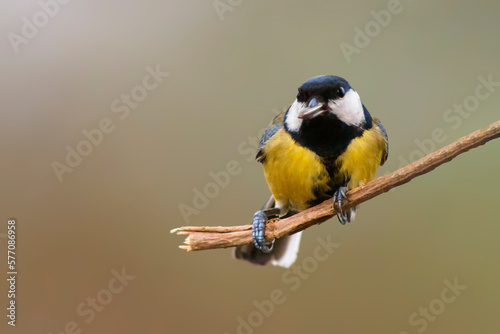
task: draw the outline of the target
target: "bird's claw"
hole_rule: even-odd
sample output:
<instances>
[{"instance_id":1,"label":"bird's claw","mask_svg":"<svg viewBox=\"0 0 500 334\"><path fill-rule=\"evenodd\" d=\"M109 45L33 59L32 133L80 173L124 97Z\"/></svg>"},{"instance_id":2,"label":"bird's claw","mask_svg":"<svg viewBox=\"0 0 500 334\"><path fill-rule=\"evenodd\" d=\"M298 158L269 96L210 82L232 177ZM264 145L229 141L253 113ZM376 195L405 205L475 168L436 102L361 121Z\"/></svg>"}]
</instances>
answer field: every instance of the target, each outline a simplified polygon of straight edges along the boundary
<instances>
[{"instance_id":1,"label":"bird's claw","mask_svg":"<svg viewBox=\"0 0 500 334\"><path fill-rule=\"evenodd\" d=\"M334 204L334 209L336 204L338 209L337 216L338 219L341 224L344 225L349 222L350 222L350 215L351 217L350 211L343 212L342 207L342 202L346 197L347 187L340 187L334 194L333 198Z\"/></svg>"},{"instance_id":2,"label":"bird's claw","mask_svg":"<svg viewBox=\"0 0 500 334\"><path fill-rule=\"evenodd\" d=\"M269 253L272 251L275 240L269 241L265 240L265 227L267 222L269 218L269 214L262 210L255 213L253 220L252 229L253 242L256 248L265 253ZM270 213L274 214L275 210Z\"/></svg>"}]
</instances>

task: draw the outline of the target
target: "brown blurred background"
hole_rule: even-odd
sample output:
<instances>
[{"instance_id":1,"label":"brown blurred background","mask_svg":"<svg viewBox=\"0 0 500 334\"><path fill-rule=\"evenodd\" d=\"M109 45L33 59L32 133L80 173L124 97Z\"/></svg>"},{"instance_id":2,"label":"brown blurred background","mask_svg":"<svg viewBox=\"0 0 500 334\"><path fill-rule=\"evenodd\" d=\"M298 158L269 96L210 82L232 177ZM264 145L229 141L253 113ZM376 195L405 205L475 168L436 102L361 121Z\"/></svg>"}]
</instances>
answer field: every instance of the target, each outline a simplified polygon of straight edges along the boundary
<instances>
[{"instance_id":1,"label":"brown blurred background","mask_svg":"<svg viewBox=\"0 0 500 334\"><path fill-rule=\"evenodd\" d=\"M337 74L349 80L373 115L382 120L390 136L390 157L379 176L420 155L422 145L440 147L499 119L500 86L464 117L446 110L473 98L480 76L500 82L499 1L402 1L383 28L370 13L388 9L388 1L221 1L214 3L207 1L73 1L62 5L46 23L38 1L5 2L0 5L1 37L0 192L0 267L5 278L7 219L17 219L17 327L6 325L7 287L5 279L0 283L1 333L415 333L498 333L500 329L500 226L498 222L500 139L477 149L423 177L362 205L355 222L343 227L335 219L305 231L297 264L312 258L320 236L340 244L333 254L311 271L295 291L283 275L295 275L276 267L257 267L230 259L230 249L187 253L176 248L184 239L168 233L172 228L183 225L216 225L245 224L269 196L260 164L250 159L252 138L271 120L275 109L285 108L295 97L297 87L308 78L320 74ZM179 211L180 204L193 206L194 189L202 190L212 179L209 172L220 172L234 159L242 170L187 223ZM52 163L66 164L67 146L73 149L86 138L82 131L96 129L104 118L114 127L71 172L63 173L60 183ZM134 108L121 103L122 94L143 94L143 78L158 65L161 71L171 73ZM355 46L356 26L363 31L367 25L372 29L369 44L346 58L340 48L341 42ZM258 314L255 304L267 300L275 289L282 291L285 299L269 316ZM32 22L34 14L42 28L13 49L11 32L21 36L25 17ZM440 292L456 279L467 288L452 303L444 304ZM112 277L123 268L130 279L119 293L110 293L109 283L121 286ZM430 141L434 129L441 129L446 139L438 143ZM99 311L92 311L87 301L97 297ZM435 310L427 318L419 313L430 306Z\"/></svg>"}]
</instances>

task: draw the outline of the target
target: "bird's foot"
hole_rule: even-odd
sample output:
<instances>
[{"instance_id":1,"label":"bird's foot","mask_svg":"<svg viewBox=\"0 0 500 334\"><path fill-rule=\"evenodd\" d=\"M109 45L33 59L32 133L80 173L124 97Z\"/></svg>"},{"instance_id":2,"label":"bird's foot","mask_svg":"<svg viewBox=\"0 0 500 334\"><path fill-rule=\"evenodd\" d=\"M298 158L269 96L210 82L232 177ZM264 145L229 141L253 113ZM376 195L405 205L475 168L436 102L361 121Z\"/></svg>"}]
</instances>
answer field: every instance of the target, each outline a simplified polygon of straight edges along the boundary
<instances>
[{"instance_id":1,"label":"bird's foot","mask_svg":"<svg viewBox=\"0 0 500 334\"><path fill-rule=\"evenodd\" d=\"M334 204L334 208L337 209L338 207L337 213L337 217L340 223L343 225L351 221L351 210L343 211L342 208L342 203L346 196L347 191L347 187L340 187L334 194L333 198Z\"/></svg>"},{"instance_id":2,"label":"bird's foot","mask_svg":"<svg viewBox=\"0 0 500 334\"><path fill-rule=\"evenodd\" d=\"M272 251L275 240L269 241L265 240L265 227L268 220L272 218L278 218L280 211L277 207L272 209L264 210L257 211L254 216L253 220L252 229L253 242L256 248L265 253L268 253Z\"/></svg>"}]
</instances>

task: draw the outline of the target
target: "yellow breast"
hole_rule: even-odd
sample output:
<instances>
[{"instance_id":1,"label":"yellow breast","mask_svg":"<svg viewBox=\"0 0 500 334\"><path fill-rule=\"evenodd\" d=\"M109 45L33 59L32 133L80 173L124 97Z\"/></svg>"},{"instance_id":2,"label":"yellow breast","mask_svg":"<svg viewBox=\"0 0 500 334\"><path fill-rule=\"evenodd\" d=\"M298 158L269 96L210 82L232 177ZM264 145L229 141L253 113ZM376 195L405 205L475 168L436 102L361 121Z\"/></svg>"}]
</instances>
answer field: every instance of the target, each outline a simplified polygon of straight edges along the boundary
<instances>
[{"instance_id":1,"label":"yellow breast","mask_svg":"<svg viewBox=\"0 0 500 334\"><path fill-rule=\"evenodd\" d=\"M386 144L383 133L378 126L374 126L370 130L364 131L363 135L352 140L345 152L337 159L337 166L339 166L339 174L348 176L350 180L346 186L350 189L360 186L373 179L380 164L386 148Z\"/></svg>"},{"instance_id":2,"label":"yellow breast","mask_svg":"<svg viewBox=\"0 0 500 334\"><path fill-rule=\"evenodd\" d=\"M281 129L266 144L264 151L266 157L263 164L266 180L275 199L280 202L289 202L292 209L298 211L306 209L309 202L315 199L314 190L325 193L331 190L328 185L329 179L328 173L319 156L313 152L297 144L285 130Z\"/></svg>"}]
</instances>

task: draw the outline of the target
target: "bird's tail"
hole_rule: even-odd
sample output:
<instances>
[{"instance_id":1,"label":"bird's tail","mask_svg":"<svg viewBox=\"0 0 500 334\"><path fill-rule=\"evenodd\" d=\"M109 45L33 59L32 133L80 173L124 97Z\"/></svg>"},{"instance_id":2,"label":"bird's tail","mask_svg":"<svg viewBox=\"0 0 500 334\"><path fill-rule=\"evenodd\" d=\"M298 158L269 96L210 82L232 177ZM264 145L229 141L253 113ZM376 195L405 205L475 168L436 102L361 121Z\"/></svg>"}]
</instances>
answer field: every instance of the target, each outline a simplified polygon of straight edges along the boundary
<instances>
[{"instance_id":1,"label":"bird's tail","mask_svg":"<svg viewBox=\"0 0 500 334\"><path fill-rule=\"evenodd\" d=\"M252 244L236 247L233 253L234 258L246 260L252 263L262 265L269 263L273 265L289 268L296 260L299 249L302 231L294 234L277 239L274 244L273 249L270 253L264 253L259 250Z\"/></svg>"}]
</instances>

